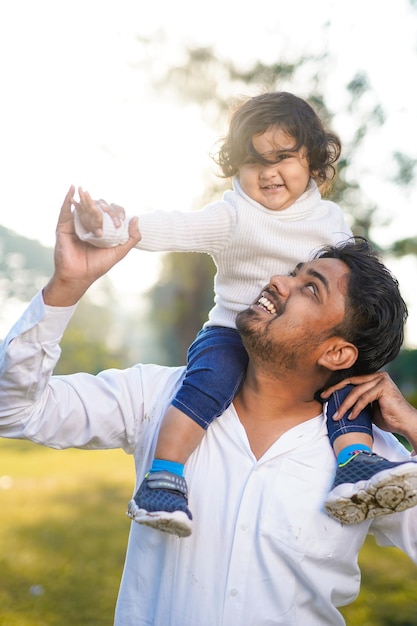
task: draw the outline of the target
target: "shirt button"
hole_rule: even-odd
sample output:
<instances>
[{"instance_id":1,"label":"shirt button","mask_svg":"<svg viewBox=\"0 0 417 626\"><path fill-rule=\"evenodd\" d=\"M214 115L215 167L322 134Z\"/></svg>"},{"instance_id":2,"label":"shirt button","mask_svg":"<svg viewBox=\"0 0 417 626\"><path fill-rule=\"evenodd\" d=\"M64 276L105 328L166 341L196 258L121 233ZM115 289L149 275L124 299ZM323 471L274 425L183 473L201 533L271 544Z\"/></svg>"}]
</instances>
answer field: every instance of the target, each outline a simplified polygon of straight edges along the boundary
<instances>
[{"instance_id":1,"label":"shirt button","mask_svg":"<svg viewBox=\"0 0 417 626\"><path fill-rule=\"evenodd\" d=\"M248 525L244 523L241 524L241 529L242 531L246 531L248 529Z\"/></svg>"},{"instance_id":2,"label":"shirt button","mask_svg":"<svg viewBox=\"0 0 417 626\"><path fill-rule=\"evenodd\" d=\"M233 598L234 597L238 595L238 590L236 589L231 589L230 594Z\"/></svg>"}]
</instances>

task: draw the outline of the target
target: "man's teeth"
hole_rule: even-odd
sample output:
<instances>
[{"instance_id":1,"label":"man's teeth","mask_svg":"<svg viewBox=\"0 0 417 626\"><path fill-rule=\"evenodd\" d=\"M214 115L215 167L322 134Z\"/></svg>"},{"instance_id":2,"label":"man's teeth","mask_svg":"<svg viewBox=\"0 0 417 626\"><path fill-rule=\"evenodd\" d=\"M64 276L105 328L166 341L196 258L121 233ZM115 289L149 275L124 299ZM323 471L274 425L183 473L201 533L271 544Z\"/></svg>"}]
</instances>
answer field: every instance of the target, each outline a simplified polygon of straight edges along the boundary
<instances>
[{"instance_id":1,"label":"man's teeth","mask_svg":"<svg viewBox=\"0 0 417 626\"><path fill-rule=\"evenodd\" d=\"M257 304L262 308L263 308L269 312L270 314L275 315L277 312L275 307L265 296L261 296L259 299Z\"/></svg>"}]
</instances>

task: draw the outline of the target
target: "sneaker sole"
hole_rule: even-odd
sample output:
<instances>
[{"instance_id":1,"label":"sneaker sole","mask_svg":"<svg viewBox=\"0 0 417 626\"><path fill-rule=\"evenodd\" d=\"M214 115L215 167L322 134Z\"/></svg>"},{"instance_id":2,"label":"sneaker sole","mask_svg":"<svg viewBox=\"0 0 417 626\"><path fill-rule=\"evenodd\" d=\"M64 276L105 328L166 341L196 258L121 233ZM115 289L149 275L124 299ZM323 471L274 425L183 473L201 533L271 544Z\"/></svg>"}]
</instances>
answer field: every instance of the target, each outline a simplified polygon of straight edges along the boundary
<instances>
[{"instance_id":1,"label":"sneaker sole","mask_svg":"<svg viewBox=\"0 0 417 626\"><path fill-rule=\"evenodd\" d=\"M325 509L329 516L345 524L354 524L381 516L403 511L417 505L417 463L411 462L393 469L383 470L367 481L360 481L356 483L345 483L337 486L329 495L324 505Z\"/></svg>"},{"instance_id":2,"label":"sneaker sole","mask_svg":"<svg viewBox=\"0 0 417 626\"><path fill-rule=\"evenodd\" d=\"M192 522L188 517L186 513L182 511L166 512L168 511L160 511L150 512L144 509L138 508L135 501L131 500L128 506L128 510L126 514L134 521L139 524L148 526L163 532L181 537L186 537L192 534Z\"/></svg>"}]
</instances>

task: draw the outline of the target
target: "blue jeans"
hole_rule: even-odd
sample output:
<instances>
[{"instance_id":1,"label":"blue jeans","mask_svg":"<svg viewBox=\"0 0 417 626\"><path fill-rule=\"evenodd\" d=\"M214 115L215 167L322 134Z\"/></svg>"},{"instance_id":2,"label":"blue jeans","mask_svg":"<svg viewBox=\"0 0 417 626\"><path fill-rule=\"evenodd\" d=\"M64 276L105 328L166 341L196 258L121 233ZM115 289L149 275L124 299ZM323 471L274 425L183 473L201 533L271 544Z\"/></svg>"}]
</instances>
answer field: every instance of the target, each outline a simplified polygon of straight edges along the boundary
<instances>
[{"instance_id":1,"label":"blue jeans","mask_svg":"<svg viewBox=\"0 0 417 626\"><path fill-rule=\"evenodd\" d=\"M362 432L368 434L373 438L372 425L372 409L370 404L353 420L349 421L347 418L348 413L343 416L341 420L335 421L332 418L333 414L338 410L343 400L349 393L353 389L354 385L348 385L342 389L337 391L329 398L327 408L327 427L330 440L333 447L335 439L344 434L354 432Z\"/></svg>"},{"instance_id":2,"label":"blue jeans","mask_svg":"<svg viewBox=\"0 0 417 626\"><path fill-rule=\"evenodd\" d=\"M238 392L245 378L248 361L248 355L242 343L240 335L236 329L215 326L202 329L188 351L187 371L182 385L171 404L186 414L205 430L215 418L222 414L231 403Z\"/></svg>"}]
</instances>

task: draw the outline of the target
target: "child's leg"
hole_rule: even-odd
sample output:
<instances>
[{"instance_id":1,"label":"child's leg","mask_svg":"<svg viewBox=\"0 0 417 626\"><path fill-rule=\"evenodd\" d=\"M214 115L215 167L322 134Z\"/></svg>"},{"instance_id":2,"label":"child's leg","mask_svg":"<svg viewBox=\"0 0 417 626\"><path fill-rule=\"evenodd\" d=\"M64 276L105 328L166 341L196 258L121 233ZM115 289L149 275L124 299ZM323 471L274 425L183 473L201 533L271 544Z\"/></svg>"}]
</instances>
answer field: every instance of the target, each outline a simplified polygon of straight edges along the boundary
<instances>
[{"instance_id":1,"label":"child's leg","mask_svg":"<svg viewBox=\"0 0 417 626\"><path fill-rule=\"evenodd\" d=\"M198 423L194 421L186 414L171 404L164 416L162 425L159 434L155 454L155 459L171 461L183 467L191 454L199 445L204 435L205 431ZM176 473L182 472L179 467Z\"/></svg>"},{"instance_id":2,"label":"child's leg","mask_svg":"<svg viewBox=\"0 0 417 626\"><path fill-rule=\"evenodd\" d=\"M333 394L326 406L327 422L329 438L337 457L337 470L333 485L325 503L325 508L330 516L344 523L350 524L390 513L401 511L417 504L417 463L412 461L398 462L391 462L372 452L373 439L372 428L372 409L370 405L363 410L355 420L348 420L348 413L335 422L332 417L353 387L349 385Z\"/></svg>"},{"instance_id":3,"label":"child's leg","mask_svg":"<svg viewBox=\"0 0 417 626\"><path fill-rule=\"evenodd\" d=\"M373 437L372 426L372 409L369 404L358 416L355 420L348 420L348 413L339 420L336 421L331 418L339 408L343 400L349 393L352 389L352 385L347 385L346 387L332 394L326 406L327 425L330 442L334 450L339 466L350 460L351 453L361 450L369 452L372 452Z\"/></svg>"},{"instance_id":4,"label":"child's leg","mask_svg":"<svg viewBox=\"0 0 417 626\"><path fill-rule=\"evenodd\" d=\"M150 469L134 498L129 504L128 515L138 522L184 537L191 532L191 514L187 506L187 488L183 474L184 464L202 440L205 430L216 417L222 414L238 392L245 376L248 357L241 341L239 333L234 329L217 327L209 327L201 331L189 350L187 370L183 383L163 419L157 443L154 460Z\"/></svg>"},{"instance_id":5,"label":"child's leg","mask_svg":"<svg viewBox=\"0 0 417 626\"><path fill-rule=\"evenodd\" d=\"M239 390L245 376L248 358L239 334L235 329L218 327L208 327L200 332L188 352L187 370L183 383L171 405L165 413L159 435L154 459L166 459L183 465L202 440L205 431L213 420L224 412Z\"/></svg>"}]
</instances>

